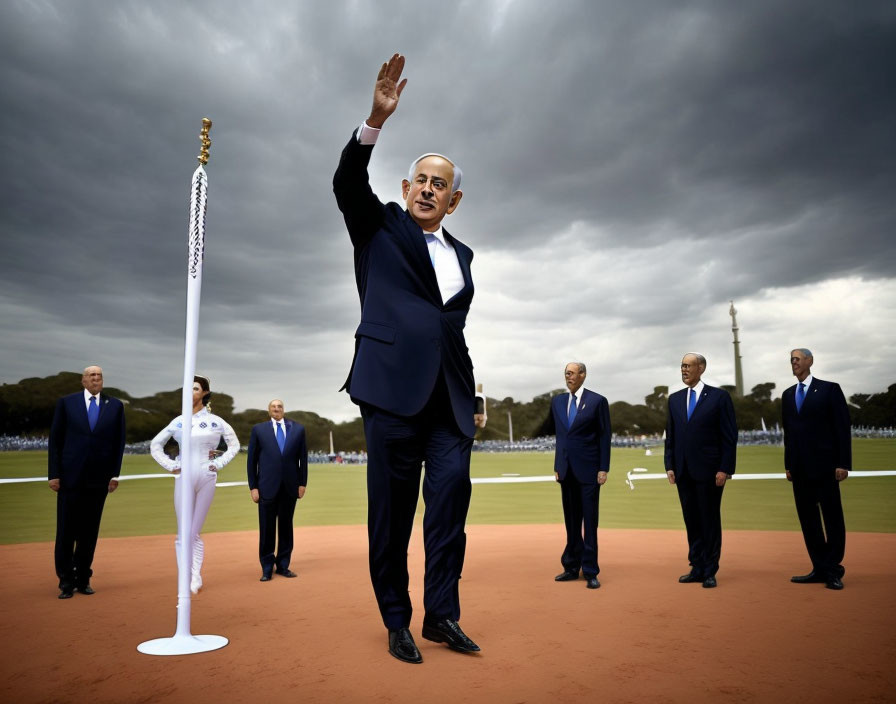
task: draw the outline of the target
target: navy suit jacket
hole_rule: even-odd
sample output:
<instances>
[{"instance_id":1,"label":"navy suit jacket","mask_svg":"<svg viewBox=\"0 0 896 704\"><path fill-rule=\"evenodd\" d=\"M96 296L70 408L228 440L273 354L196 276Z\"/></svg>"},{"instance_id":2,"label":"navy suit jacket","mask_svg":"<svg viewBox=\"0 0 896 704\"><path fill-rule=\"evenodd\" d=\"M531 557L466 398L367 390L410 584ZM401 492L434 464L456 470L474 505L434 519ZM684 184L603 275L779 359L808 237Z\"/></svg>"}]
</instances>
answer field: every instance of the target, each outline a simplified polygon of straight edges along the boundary
<instances>
[{"instance_id":1,"label":"navy suit jacket","mask_svg":"<svg viewBox=\"0 0 896 704\"><path fill-rule=\"evenodd\" d=\"M568 466L572 468L573 474L580 483L597 483L597 472L609 470L611 431L607 398L587 389L583 389L581 401L572 426L568 426L568 415L569 393L557 394L551 401L551 415L556 438L555 461L554 468L561 480L565 478Z\"/></svg>"},{"instance_id":2,"label":"navy suit jacket","mask_svg":"<svg viewBox=\"0 0 896 704\"><path fill-rule=\"evenodd\" d=\"M838 384L813 378L800 411L797 413L795 399L796 385L787 388L782 395L782 415L785 451L785 468L790 471L794 478L832 479L836 468L851 469L851 422L844 394Z\"/></svg>"},{"instance_id":3,"label":"navy suit jacket","mask_svg":"<svg viewBox=\"0 0 896 704\"><path fill-rule=\"evenodd\" d=\"M120 473L125 441L125 428L124 409L121 401L101 392L99 399L99 415L94 431L90 430L83 390L58 399L49 435L48 479L60 479L61 488L68 489L83 487L92 488L108 487L109 481Z\"/></svg>"},{"instance_id":4,"label":"navy suit jacket","mask_svg":"<svg viewBox=\"0 0 896 704\"><path fill-rule=\"evenodd\" d=\"M373 146L359 144L354 135L343 151L333 184L337 203L343 215L354 249L355 276L361 304L361 320L355 334L356 342L353 363L344 387L355 403L365 403L401 416L413 416L421 411L431 396L441 372L444 376L454 416L461 432L471 438L474 434L473 418L475 398L473 369L464 337L465 322L474 291L470 268L473 252L443 229L446 240L452 244L457 255L465 286L447 302L442 299L422 229L398 203L382 204L370 187L367 169Z\"/></svg>"},{"instance_id":5,"label":"navy suit jacket","mask_svg":"<svg viewBox=\"0 0 896 704\"><path fill-rule=\"evenodd\" d=\"M258 489L262 499L269 500L275 498L282 484L289 496L298 497L298 486L307 486L308 468L306 439L304 426L291 420L284 418L285 436L284 451L281 453L271 420L256 425L252 428L248 452L247 468L248 472L248 484L250 489Z\"/></svg>"},{"instance_id":6,"label":"navy suit jacket","mask_svg":"<svg viewBox=\"0 0 896 704\"><path fill-rule=\"evenodd\" d=\"M680 477L686 465L690 475L697 481L709 481L714 479L717 472L735 474L737 431L733 404L730 396L725 390L705 385L690 420L687 419L687 388L669 395L664 459L666 470L674 470L676 478Z\"/></svg>"}]
</instances>

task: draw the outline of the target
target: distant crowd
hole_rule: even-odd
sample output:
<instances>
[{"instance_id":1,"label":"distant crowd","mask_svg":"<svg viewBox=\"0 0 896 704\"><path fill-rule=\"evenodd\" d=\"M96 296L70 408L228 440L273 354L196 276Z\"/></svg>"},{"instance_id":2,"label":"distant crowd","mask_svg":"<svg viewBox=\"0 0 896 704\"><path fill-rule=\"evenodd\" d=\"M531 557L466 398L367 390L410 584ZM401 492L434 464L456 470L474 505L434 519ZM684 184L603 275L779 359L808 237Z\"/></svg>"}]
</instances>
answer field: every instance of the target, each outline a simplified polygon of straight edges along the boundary
<instances>
[{"instance_id":1,"label":"distant crowd","mask_svg":"<svg viewBox=\"0 0 896 704\"><path fill-rule=\"evenodd\" d=\"M518 441L499 440L474 441L473 451L497 453L514 452L553 452L555 448L555 436L543 436L535 438L524 438ZM354 465L367 463L367 453L363 451L343 451L335 453L317 451L308 453L308 464L337 464ZM739 430L738 435L738 445L783 445L783 431L779 428L765 430ZM0 451L48 450L48 441L47 437L25 437L0 435ZM611 443L613 447L648 449L663 443L663 436L655 434L635 436L614 435ZM852 438L896 438L896 427L876 428L858 426L852 428ZM141 455L150 453L150 441L126 444L124 454Z\"/></svg>"}]
</instances>

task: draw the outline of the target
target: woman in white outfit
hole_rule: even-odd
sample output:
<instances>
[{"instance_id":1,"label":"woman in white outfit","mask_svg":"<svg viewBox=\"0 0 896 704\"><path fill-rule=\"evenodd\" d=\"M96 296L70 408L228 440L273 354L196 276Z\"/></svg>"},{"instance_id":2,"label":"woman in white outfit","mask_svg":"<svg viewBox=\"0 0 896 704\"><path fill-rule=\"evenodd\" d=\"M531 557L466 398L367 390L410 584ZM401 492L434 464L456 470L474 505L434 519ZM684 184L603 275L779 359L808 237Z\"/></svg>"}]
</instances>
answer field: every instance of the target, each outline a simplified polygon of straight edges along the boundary
<instances>
[{"instance_id":1,"label":"woman in white outfit","mask_svg":"<svg viewBox=\"0 0 896 704\"><path fill-rule=\"evenodd\" d=\"M191 431L191 453L193 457L193 481L194 505L191 530L193 549L191 573L191 592L197 594L202 585L201 572L204 550L204 545L200 533L214 496L217 474L240 450L239 442L231 426L218 416L214 415L206 405L210 397L210 387L208 379L198 375L193 378L193 411ZM184 417L178 416L151 441L151 455L162 467L176 475L174 497L176 512L179 516L180 496L183 486L180 454L173 460L166 455L163 448L172 436L180 446ZM228 449L219 457L215 457L222 436ZM176 543L178 556L180 549L179 539Z\"/></svg>"}]
</instances>

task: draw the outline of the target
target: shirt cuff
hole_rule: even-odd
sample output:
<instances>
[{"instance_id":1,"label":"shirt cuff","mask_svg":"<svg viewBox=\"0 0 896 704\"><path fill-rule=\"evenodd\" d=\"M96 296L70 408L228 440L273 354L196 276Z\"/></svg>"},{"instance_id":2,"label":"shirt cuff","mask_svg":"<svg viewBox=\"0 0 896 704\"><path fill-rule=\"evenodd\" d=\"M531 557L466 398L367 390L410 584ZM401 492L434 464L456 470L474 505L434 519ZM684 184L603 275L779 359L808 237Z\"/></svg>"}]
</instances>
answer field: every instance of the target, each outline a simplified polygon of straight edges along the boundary
<instances>
[{"instance_id":1,"label":"shirt cuff","mask_svg":"<svg viewBox=\"0 0 896 704\"><path fill-rule=\"evenodd\" d=\"M358 142L363 145L375 145L381 129L368 126L365 120L358 129L357 134Z\"/></svg>"}]
</instances>

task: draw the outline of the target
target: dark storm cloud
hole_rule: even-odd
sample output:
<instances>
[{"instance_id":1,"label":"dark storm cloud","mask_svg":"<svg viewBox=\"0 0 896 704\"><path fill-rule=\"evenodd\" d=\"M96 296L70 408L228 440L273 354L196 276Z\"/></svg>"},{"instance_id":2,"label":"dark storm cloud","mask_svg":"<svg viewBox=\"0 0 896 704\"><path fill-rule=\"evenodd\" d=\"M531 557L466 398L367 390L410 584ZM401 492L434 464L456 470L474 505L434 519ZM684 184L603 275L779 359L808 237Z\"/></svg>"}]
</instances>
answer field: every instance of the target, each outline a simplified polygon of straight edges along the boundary
<instances>
[{"instance_id":1,"label":"dark storm cloud","mask_svg":"<svg viewBox=\"0 0 896 704\"><path fill-rule=\"evenodd\" d=\"M377 66L395 50L407 54L408 88L375 153L370 174L383 199L395 198L409 160L426 150L450 153L465 169L465 201L447 226L475 246L480 267L499 256L523 257L574 232L579 250L617 252L617 261L657 269L643 280L658 281L674 250L683 262L706 262L699 288L706 301L748 296L768 286L803 284L844 275L887 278L896 271L894 158L896 9L891 3L790 2L656 2L267 3L17 2L0 7L0 144L2 151L0 299L10 326L23 332L39 320L47 348L5 371L7 380L76 367L66 355L86 355L85 347L71 344L73 327L86 320L108 344L108 355L136 359L150 347L176 350L165 362L175 364L182 339L188 186L201 116L213 118L203 324L212 348L244 346L241 330L277 330L277 340L341 331L348 356L358 312L349 245L331 191L331 175L345 140L366 114ZM632 315L629 325L660 324L680 309L678 285L650 296L615 283L587 291L588 300L617 300L612 316ZM297 363L285 353L268 349L280 370ZM21 358L27 335L5 351ZM165 386L156 378L146 378L148 392Z\"/></svg>"}]
</instances>

